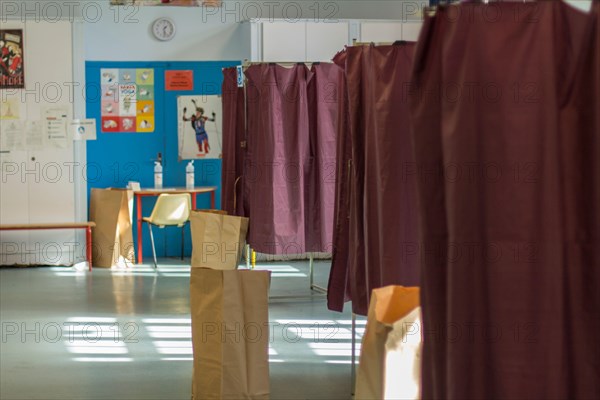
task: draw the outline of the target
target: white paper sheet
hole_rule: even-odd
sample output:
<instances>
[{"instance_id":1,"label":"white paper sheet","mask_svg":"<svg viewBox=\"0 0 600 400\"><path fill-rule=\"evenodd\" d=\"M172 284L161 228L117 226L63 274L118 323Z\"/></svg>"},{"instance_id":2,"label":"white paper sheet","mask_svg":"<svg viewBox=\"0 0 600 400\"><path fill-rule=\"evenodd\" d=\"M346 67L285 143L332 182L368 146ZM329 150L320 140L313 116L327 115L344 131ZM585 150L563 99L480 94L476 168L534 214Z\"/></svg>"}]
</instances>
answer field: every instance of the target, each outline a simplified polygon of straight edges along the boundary
<instances>
[{"instance_id":1,"label":"white paper sheet","mask_svg":"<svg viewBox=\"0 0 600 400\"><path fill-rule=\"evenodd\" d=\"M18 120L2 120L0 123L0 150L4 151L8 151L23 150L23 125L22 121Z\"/></svg>"},{"instance_id":2,"label":"white paper sheet","mask_svg":"<svg viewBox=\"0 0 600 400\"><path fill-rule=\"evenodd\" d=\"M5 98L4 94L0 100L0 120L19 120L21 117L22 111L21 109L23 105L20 103L19 98L15 97L11 97Z\"/></svg>"},{"instance_id":3,"label":"white paper sheet","mask_svg":"<svg viewBox=\"0 0 600 400\"><path fill-rule=\"evenodd\" d=\"M24 146L26 150L34 150L36 151L45 149L45 140L42 121L38 120L36 121L26 121L24 128Z\"/></svg>"},{"instance_id":4,"label":"white paper sheet","mask_svg":"<svg viewBox=\"0 0 600 400\"><path fill-rule=\"evenodd\" d=\"M71 135L74 141L91 140L96 140L96 119L84 119L82 120L76 119L71 122L70 127Z\"/></svg>"},{"instance_id":5,"label":"white paper sheet","mask_svg":"<svg viewBox=\"0 0 600 400\"><path fill-rule=\"evenodd\" d=\"M67 148L69 145L69 133L68 129L69 113L68 106L57 105L55 106L45 107L42 112L42 116L44 125L44 134L48 147L61 148Z\"/></svg>"}]
</instances>

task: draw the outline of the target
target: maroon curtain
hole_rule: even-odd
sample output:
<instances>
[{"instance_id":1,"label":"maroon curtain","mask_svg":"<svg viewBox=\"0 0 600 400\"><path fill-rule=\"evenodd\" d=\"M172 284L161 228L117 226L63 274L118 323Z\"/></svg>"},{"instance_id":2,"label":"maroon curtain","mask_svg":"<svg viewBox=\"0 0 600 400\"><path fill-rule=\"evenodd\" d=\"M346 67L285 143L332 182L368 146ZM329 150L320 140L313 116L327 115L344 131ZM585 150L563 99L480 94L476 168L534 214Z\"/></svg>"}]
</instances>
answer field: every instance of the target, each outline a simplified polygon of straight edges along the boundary
<instances>
[{"instance_id":1,"label":"maroon curtain","mask_svg":"<svg viewBox=\"0 0 600 400\"><path fill-rule=\"evenodd\" d=\"M426 19L415 56L411 106L420 206L422 270L422 302L424 334L422 389L424 399L519 398L554 399L597 398L600 391L598 338L600 257L599 132L583 127L582 117L592 121L598 113L598 88L580 108L570 106L579 81L583 80L588 91L598 74L598 63L583 76L580 50L599 53L585 41L590 18L557 0L534 3L470 3L438 8L436 16Z\"/></svg>"},{"instance_id":2,"label":"maroon curtain","mask_svg":"<svg viewBox=\"0 0 600 400\"><path fill-rule=\"evenodd\" d=\"M340 87L343 76L338 67L331 64L315 64L310 72L304 64L298 64L289 69L275 64L259 64L247 68L246 111L247 150L243 168L244 180L241 194L244 214L250 217L248 241L255 250L269 254L301 254L307 252L330 252L332 248L332 237L335 188L336 140L338 128L338 116L339 98L343 91ZM224 81L224 93L226 86L233 92L233 71ZM243 94L236 93L236 97L236 108L241 111L243 103ZM235 147L227 147L228 151L235 151ZM239 117L241 112L229 118ZM242 202L238 200L238 212Z\"/></svg>"},{"instance_id":3,"label":"maroon curtain","mask_svg":"<svg viewBox=\"0 0 600 400\"><path fill-rule=\"evenodd\" d=\"M336 180L335 193L332 265L328 285L328 293L327 300L329 309L337 311L343 311L344 303L350 300L350 289L348 275L348 266L350 254L349 210L351 177L350 172L352 156L351 152L350 133L348 129L348 97L345 74L343 74L342 83L344 88L340 96L340 106L338 112L338 124L336 154ZM347 52L344 50L336 55L333 60L343 71L345 67Z\"/></svg>"},{"instance_id":4,"label":"maroon curtain","mask_svg":"<svg viewBox=\"0 0 600 400\"><path fill-rule=\"evenodd\" d=\"M582 60L576 73L576 82L569 102L561 114L562 124L561 141L564 188L565 270L565 293L570 297L565 300L565 313L568 342L573 344L565 349L570 376L569 398L591 398L600 396L600 289L600 215L600 1L596 1L590 19L588 35L582 46L584 50Z\"/></svg>"},{"instance_id":5,"label":"maroon curtain","mask_svg":"<svg viewBox=\"0 0 600 400\"><path fill-rule=\"evenodd\" d=\"M223 149L222 172L222 209L226 211L231 215L244 215L243 204L243 173L245 154L245 114L244 89L237 86L237 67L223 69L222 99L223 109Z\"/></svg>"},{"instance_id":6,"label":"maroon curtain","mask_svg":"<svg viewBox=\"0 0 600 400\"><path fill-rule=\"evenodd\" d=\"M306 203L308 210L306 214L306 250L312 252L332 252L333 222L335 200L336 164L336 140L339 122L338 117L344 94L344 89L343 71L336 65L328 63L319 63L312 66L311 70L312 76L308 85L309 129L309 138L310 162L308 172L308 184L306 188Z\"/></svg>"},{"instance_id":7,"label":"maroon curtain","mask_svg":"<svg viewBox=\"0 0 600 400\"><path fill-rule=\"evenodd\" d=\"M307 208L305 194L309 164L309 144L307 84L311 74L305 65L296 65L290 69L271 64L252 65L245 71L248 82L247 94L248 142L247 161L245 167L245 186L250 223L248 241L252 248L260 252L270 254L294 254L306 252L305 233L305 221L307 217Z\"/></svg>"},{"instance_id":8,"label":"maroon curtain","mask_svg":"<svg viewBox=\"0 0 600 400\"><path fill-rule=\"evenodd\" d=\"M347 259L336 249L331 271L328 295L328 307L340 311L345 298L350 298L354 313L367 315L370 293L373 289L392 284L411 286L419 284L418 253L416 246L418 238L416 195L416 175L409 172L414 162L408 119L409 115L407 91L413 57L414 43L400 42L392 46L360 46L348 48L345 57L337 57L335 61L344 63L348 95L348 121L349 137L344 137L345 133L340 132L342 151L347 139L350 143L351 160L350 176L339 183L347 187L338 191L338 210L344 209L344 192L349 193L349 215L347 228L340 226L336 233L342 233L347 229L349 242ZM337 226L344 223L344 216L338 214ZM337 246L343 237L334 240ZM343 165L339 165L341 175Z\"/></svg>"}]
</instances>

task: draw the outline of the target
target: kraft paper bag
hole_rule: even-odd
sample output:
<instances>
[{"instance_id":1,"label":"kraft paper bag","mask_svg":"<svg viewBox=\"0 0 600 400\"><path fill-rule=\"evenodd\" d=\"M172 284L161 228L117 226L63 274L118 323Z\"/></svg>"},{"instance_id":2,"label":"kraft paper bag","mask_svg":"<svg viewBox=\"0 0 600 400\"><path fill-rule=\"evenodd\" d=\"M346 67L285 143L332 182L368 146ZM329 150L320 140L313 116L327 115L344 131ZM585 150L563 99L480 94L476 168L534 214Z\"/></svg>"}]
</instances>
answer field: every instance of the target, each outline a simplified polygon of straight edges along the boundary
<instances>
[{"instance_id":1,"label":"kraft paper bag","mask_svg":"<svg viewBox=\"0 0 600 400\"><path fill-rule=\"evenodd\" d=\"M219 399L268 399L270 390L268 353L269 337L268 314L268 293L270 282L270 272L243 270L226 271L192 267L190 288L193 352L194 356L193 367L192 400Z\"/></svg>"},{"instance_id":2,"label":"kraft paper bag","mask_svg":"<svg viewBox=\"0 0 600 400\"><path fill-rule=\"evenodd\" d=\"M387 357L386 344L390 335L394 329L394 324L398 322L397 329L405 328L405 336L414 335L420 343L421 331L414 325L405 325L402 319L412 315L413 311L419 307L419 288L414 287L388 286L378 289L373 289L371 297L366 328L362 341L360 359L356 377L355 398L365 400L394 398L389 396L393 389L386 390L386 377L394 376L397 381L413 380L412 371L410 376L402 375L408 368L397 368L397 370L386 370L386 361ZM414 363L420 362L419 354L415 354L410 360ZM393 343L389 346L394 347Z\"/></svg>"},{"instance_id":3,"label":"kraft paper bag","mask_svg":"<svg viewBox=\"0 0 600 400\"><path fill-rule=\"evenodd\" d=\"M93 244L92 253L94 267L109 268L135 262L135 253L133 243L132 222L133 194L132 190L116 189L92 189L90 203L90 220L96 223L92 237Z\"/></svg>"},{"instance_id":4,"label":"kraft paper bag","mask_svg":"<svg viewBox=\"0 0 600 400\"><path fill-rule=\"evenodd\" d=\"M192 253L191 266L194 268L207 268L223 270L236 270L242 256L248 229L248 218L242 217L225 215L212 212L201 212L193 211L190 216L190 221L192 240Z\"/></svg>"},{"instance_id":5,"label":"kraft paper bag","mask_svg":"<svg viewBox=\"0 0 600 400\"><path fill-rule=\"evenodd\" d=\"M198 210L195 211L199 212L202 212L218 214L223 215L228 215L228 212L224 210L210 209L202 209Z\"/></svg>"},{"instance_id":6,"label":"kraft paper bag","mask_svg":"<svg viewBox=\"0 0 600 400\"><path fill-rule=\"evenodd\" d=\"M421 309L422 308L418 307L392 325L392 329L388 336L385 346L385 388L384 399L421 399L420 390L422 340Z\"/></svg>"}]
</instances>

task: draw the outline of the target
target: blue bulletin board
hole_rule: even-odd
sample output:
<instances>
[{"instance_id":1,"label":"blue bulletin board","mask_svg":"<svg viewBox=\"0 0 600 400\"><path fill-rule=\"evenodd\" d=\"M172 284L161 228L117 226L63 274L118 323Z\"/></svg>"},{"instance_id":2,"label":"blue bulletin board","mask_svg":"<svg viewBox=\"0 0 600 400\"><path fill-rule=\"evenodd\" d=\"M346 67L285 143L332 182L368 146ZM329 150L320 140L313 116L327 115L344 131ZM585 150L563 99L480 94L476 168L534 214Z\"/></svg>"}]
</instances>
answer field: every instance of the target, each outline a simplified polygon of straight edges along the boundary
<instances>
[{"instance_id":1,"label":"blue bulletin board","mask_svg":"<svg viewBox=\"0 0 600 400\"><path fill-rule=\"evenodd\" d=\"M86 62L86 108L87 118L95 118L97 122L97 140L87 142L87 170L88 200L91 188L125 187L129 181L137 181L144 187L154 187L154 162L161 152L163 167L163 187L184 187L186 160L178 160L178 120L177 100L178 96L193 95L216 95L221 94L223 68L240 65L241 61L179 62L99 62ZM101 125L102 95L101 69L152 69L154 73L154 124L152 132L104 132ZM216 205L218 209L221 201L221 160L217 159L195 160L195 186L217 186ZM156 250L159 257L170 256L179 256L181 252L181 234L179 228L168 227L164 229L155 229ZM193 70L193 90L179 91L165 91L165 71L180 71ZM152 254L148 229L143 225L144 263L151 262ZM144 198L142 208L144 216L149 216L156 198ZM198 196L197 208L210 208L210 197L206 194ZM189 226L186 230L185 252L188 257L191 252ZM137 228L134 222L134 240L137 240Z\"/></svg>"}]
</instances>

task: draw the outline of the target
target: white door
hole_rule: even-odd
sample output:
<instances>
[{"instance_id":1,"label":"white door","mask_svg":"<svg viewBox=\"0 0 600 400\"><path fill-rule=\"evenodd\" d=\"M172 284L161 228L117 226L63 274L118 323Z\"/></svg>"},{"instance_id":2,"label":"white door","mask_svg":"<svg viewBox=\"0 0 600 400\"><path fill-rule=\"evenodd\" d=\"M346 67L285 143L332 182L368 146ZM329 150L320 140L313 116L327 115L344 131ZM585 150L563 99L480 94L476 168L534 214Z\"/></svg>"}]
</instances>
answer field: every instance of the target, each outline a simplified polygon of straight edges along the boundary
<instances>
[{"instance_id":1,"label":"white door","mask_svg":"<svg viewBox=\"0 0 600 400\"><path fill-rule=\"evenodd\" d=\"M27 152L23 151L16 151L6 152L4 151L0 153L0 225L12 224L29 223L29 208L28 204L29 190L27 183L23 181L22 168L25 164L27 159ZM29 233L26 231L0 231L0 265L28 264L28 259L23 254L29 244Z\"/></svg>"},{"instance_id":2,"label":"white door","mask_svg":"<svg viewBox=\"0 0 600 400\"><path fill-rule=\"evenodd\" d=\"M73 95L71 91L73 79L72 36L72 24L68 21L49 23L30 21L26 22L26 48L30 60L39 62L40 67L29 68L26 77L28 87L39 85L41 101L36 102L32 96L27 98L27 117L35 120L43 117L45 107L64 106L70 118L73 114ZM30 171L35 171L36 176L32 174L28 179L29 193L29 223L75 222L74 180L80 178L74 175L74 155L72 142L65 148L58 148L48 144L43 151L29 151L27 164ZM50 231L31 231L30 236L30 246L39 250L30 252L31 264L70 265L77 261L75 257L83 255L83 249L76 248L75 233L71 230L54 230ZM47 41L42 38L52 38L51 42L64 45L49 46Z\"/></svg>"},{"instance_id":3,"label":"white door","mask_svg":"<svg viewBox=\"0 0 600 400\"><path fill-rule=\"evenodd\" d=\"M29 152L28 169L35 172L28 181L29 189L29 223L62 223L75 221L74 190L74 179L73 148L67 149L56 149L37 152ZM81 260L84 250L75 240L75 232L71 230L53 230L49 231L30 231L30 245L34 250L30 252L30 263L45 265L71 265Z\"/></svg>"},{"instance_id":4,"label":"white door","mask_svg":"<svg viewBox=\"0 0 600 400\"><path fill-rule=\"evenodd\" d=\"M269 62L302 62L306 61L306 23L301 21L294 23L283 21L274 21L272 22L266 22L262 23L262 35L263 47L262 51L263 57L262 61Z\"/></svg>"}]
</instances>

